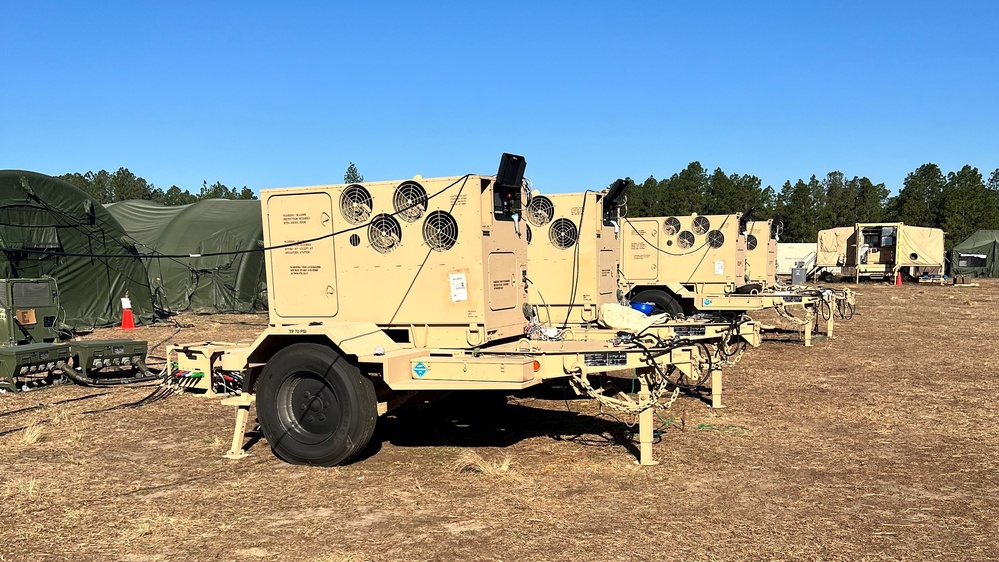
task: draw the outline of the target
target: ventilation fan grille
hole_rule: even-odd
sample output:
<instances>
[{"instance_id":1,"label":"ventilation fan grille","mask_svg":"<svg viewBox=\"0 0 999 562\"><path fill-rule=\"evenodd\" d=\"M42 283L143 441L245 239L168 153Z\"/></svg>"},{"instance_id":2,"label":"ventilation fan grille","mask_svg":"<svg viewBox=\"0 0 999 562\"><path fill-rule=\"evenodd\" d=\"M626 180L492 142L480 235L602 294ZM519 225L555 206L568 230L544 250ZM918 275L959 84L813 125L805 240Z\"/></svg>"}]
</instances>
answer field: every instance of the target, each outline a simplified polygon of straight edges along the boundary
<instances>
[{"instance_id":1,"label":"ventilation fan grille","mask_svg":"<svg viewBox=\"0 0 999 562\"><path fill-rule=\"evenodd\" d=\"M381 253L387 253L395 249L401 243L402 235L402 231L400 223L392 216L387 214L379 214L372 219L368 227L368 236L370 245L376 250Z\"/></svg>"},{"instance_id":2,"label":"ventilation fan grille","mask_svg":"<svg viewBox=\"0 0 999 562\"><path fill-rule=\"evenodd\" d=\"M368 190L361 186L356 184L347 186L342 193L340 199L340 209L343 216L347 221L353 224L361 224L368 220L371 216L373 205L372 198Z\"/></svg>"},{"instance_id":3,"label":"ventilation fan grille","mask_svg":"<svg viewBox=\"0 0 999 562\"><path fill-rule=\"evenodd\" d=\"M687 249L693 247L695 240L694 234L692 232L684 230L679 233L677 243L680 248Z\"/></svg>"},{"instance_id":4,"label":"ventilation fan grille","mask_svg":"<svg viewBox=\"0 0 999 562\"><path fill-rule=\"evenodd\" d=\"M707 239L709 246L713 248L719 248L724 245L725 239L724 235L721 231L717 230L713 230L708 232Z\"/></svg>"},{"instance_id":5,"label":"ventilation fan grille","mask_svg":"<svg viewBox=\"0 0 999 562\"><path fill-rule=\"evenodd\" d=\"M664 231L665 235L670 236L676 235L680 231L681 227L680 221L675 217L668 217L664 222Z\"/></svg>"},{"instance_id":6,"label":"ventilation fan grille","mask_svg":"<svg viewBox=\"0 0 999 562\"><path fill-rule=\"evenodd\" d=\"M747 249L750 251L755 250L758 244L758 241L755 235L749 234L747 237Z\"/></svg>"},{"instance_id":7,"label":"ventilation fan grille","mask_svg":"<svg viewBox=\"0 0 999 562\"><path fill-rule=\"evenodd\" d=\"M548 198L543 196L533 197L526 210L526 218L529 223L537 227L541 227L549 223L554 216L554 203Z\"/></svg>"},{"instance_id":8,"label":"ventilation fan grille","mask_svg":"<svg viewBox=\"0 0 999 562\"><path fill-rule=\"evenodd\" d=\"M525 225L526 229L526 238L527 244L530 244L532 240L532 230L530 226L531 225Z\"/></svg>"},{"instance_id":9,"label":"ventilation fan grille","mask_svg":"<svg viewBox=\"0 0 999 562\"><path fill-rule=\"evenodd\" d=\"M695 234L702 235L708 232L711 228L710 221L707 217L703 216L699 216L694 218L692 225L692 229Z\"/></svg>"},{"instance_id":10,"label":"ventilation fan grille","mask_svg":"<svg viewBox=\"0 0 999 562\"><path fill-rule=\"evenodd\" d=\"M550 240L554 246L560 249L566 249L575 245L578 238L578 230L575 224L571 220L564 218L560 218L553 222L550 228L549 234Z\"/></svg>"},{"instance_id":11,"label":"ventilation fan grille","mask_svg":"<svg viewBox=\"0 0 999 562\"><path fill-rule=\"evenodd\" d=\"M398 217L407 222L415 222L421 218L427 210L428 202L427 192L420 184L413 181L408 181L399 185L396 190L393 197L393 205Z\"/></svg>"},{"instance_id":12,"label":"ventilation fan grille","mask_svg":"<svg viewBox=\"0 0 999 562\"><path fill-rule=\"evenodd\" d=\"M433 250L441 252L448 250L454 246L458 239L458 223L452 215L445 211L438 210L432 212L428 215L423 227L423 234L425 243Z\"/></svg>"}]
</instances>

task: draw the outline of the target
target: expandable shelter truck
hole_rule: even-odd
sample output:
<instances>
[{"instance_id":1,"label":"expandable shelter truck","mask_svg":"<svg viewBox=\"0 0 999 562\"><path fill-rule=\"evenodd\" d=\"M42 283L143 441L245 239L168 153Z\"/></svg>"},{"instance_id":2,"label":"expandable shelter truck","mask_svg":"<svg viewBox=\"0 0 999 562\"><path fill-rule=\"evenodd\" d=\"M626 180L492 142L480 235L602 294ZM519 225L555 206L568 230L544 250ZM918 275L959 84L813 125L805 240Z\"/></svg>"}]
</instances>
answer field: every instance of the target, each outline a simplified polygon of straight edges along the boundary
<instances>
[{"instance_id":1,"label":"expandable shelter truck","mask_svg":"<svg viewBox=\"0 0 999 562\"><path fill-rule=\"evenodd\" d=\"M524 333L532 312L527 283L529 277L527 230L522 222L525 159L504 154L497 176L480 175L262 190L261 197L264 229L270 325L250 347L203 353L196 345L183 349L181 362L197 363L202 372L237 372L243 381L243 394L222 401L238 409L230 457L239 457L250 408L254 403L262 432L276 455L292 463L334 465L355 457L370 441L378 416L421 391L520 390L554 378L567 378L577 391L639 416L641 463L651 463L653 409L666 407L667 368L691 371L700 367L695 346L640 340L631 334L617 334L609 340L537 340ZM636 398L606 395L589 383L588 374L634 369L641 389Z\"/></svg>"},{"instance_id":2,"label":"expandable shelter truck","mask_svg":"<svg viewBox=\"0 0 999 562\"><path fill-rule=\"evenodd\" d=\"M897 223L858 223L851 227L840 227L818 231L816 267L823 268L842 268L840 275L859 281L863 277L874 279L893 279L900 273L915 277L925 274L942 274L944 270L944 233L941 229L914 226ZM827 269L818 274L821 280L830 281L839 276Z\"/></svg>"}]
</instances>

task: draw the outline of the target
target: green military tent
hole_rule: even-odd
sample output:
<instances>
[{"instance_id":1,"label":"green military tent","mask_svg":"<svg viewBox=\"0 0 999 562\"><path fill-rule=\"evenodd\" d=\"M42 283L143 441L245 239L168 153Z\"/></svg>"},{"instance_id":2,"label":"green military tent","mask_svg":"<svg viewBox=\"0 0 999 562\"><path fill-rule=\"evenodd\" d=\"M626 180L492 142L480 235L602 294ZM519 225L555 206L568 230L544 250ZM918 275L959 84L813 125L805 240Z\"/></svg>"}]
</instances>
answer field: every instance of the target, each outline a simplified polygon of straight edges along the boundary
<instances>
[{"instance_id":1,"label":"green military tent","mask_svg":"<svg viewBox=\"0 0 999 562\"><path fill-rule=\"evenodd\" d=\"M150 201L132 200L108 204L107 209L122 225L146 259L150 285L155 306L168 313L187 311L202 313L244 312L266 309L266 284L263 252L257 250L262 247L262 226L260 201L209 199L182 206L164 206ZM208 257L156 257L197 254L243 252Z\"/></svg>"},{"instance_id":2,"label":"green military tent","mask_svg":"<svg viewBox=\"0 0 999 562\"><path fill-rule=\"evenodd\" d=\"M995 278L999 277L999 230L978 230L967 239L956 246L951 250L950 263L952 276L959 275L968 275L976 277L984 277Z\"/></svg>"},{"instance_id":3,"label":"green military tent","mask_svg":"<svg viewBox=\"0 0 999 562\"><path fill-rule=\"evenodd\" d=\"M147 274L133 244L120 225L98 201L74 186L52 177L29 171L2 170L0 177L0 278L18 278L53 277L57 280L64 316L59 319L64 328L77 329L111 326L121 322L122 298L128 296L137 323L150 323L154 319Z\"/></svg>"}]
</instances>

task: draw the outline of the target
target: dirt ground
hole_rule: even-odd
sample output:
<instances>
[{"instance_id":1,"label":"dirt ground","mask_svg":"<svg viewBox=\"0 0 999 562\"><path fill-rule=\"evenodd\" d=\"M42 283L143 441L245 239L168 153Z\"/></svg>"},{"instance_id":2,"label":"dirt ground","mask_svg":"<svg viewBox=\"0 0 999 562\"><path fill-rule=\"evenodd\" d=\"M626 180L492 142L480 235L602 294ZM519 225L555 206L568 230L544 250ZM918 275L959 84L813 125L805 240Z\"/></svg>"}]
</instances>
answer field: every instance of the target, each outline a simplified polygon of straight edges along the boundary
<instances>
[{"instance_id":1,"label":"dirt ground","mask_svg":"<svg viewBox=\"0 0 999 562\"><path fill-rule=\"evenodd\" d=\"M806 349L798 344L768 341L725 372L725 410L711 410L695 397L682 396L666 414L655 452L662 465L635 467L630 428L558 385L512 397L504 409L461 408L459 399L382 418L371 453L353 465L331 468L291 466L274 457L264 440L255 444L246 460L222 459L232 432L233 411L208 398L174 394L159 399L154 386L100 389L65 386L0 396L0 560L629 560L802 560L999 559L999 423L999 355L999 283L986 281L979 288L862 285L855 319L837 325L837 337ZM249 341L267 321L264 316L186 316L176 319L190 329L167 324L126 334L156 342ZM121 337L123 333L100 329L89 338Z\"/></svg>"}]
</instances>

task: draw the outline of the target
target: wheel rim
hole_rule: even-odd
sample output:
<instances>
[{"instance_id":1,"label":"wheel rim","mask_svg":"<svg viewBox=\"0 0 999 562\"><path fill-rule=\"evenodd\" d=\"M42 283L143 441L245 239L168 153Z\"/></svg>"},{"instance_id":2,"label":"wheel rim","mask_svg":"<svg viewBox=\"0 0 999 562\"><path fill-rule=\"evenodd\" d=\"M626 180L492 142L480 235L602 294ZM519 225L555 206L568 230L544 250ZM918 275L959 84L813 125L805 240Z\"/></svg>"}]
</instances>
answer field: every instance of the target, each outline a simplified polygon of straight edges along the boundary
<instances>
[{"instance_id":1,"label":"wheel rim","mask_svg":"<svg viewBox=\"0 0 999 562\"><path fill-rule=\"evenodd\" d=\"M294 440L305 444L315 444L326 440L339 429L342 410L338 398L327 380L319 374L309 371L299 371L288 376L279 388L277 398L278 409L277 413L281 425Z\"/></svg>"}]
</instances>

